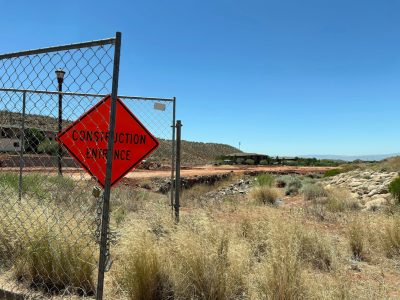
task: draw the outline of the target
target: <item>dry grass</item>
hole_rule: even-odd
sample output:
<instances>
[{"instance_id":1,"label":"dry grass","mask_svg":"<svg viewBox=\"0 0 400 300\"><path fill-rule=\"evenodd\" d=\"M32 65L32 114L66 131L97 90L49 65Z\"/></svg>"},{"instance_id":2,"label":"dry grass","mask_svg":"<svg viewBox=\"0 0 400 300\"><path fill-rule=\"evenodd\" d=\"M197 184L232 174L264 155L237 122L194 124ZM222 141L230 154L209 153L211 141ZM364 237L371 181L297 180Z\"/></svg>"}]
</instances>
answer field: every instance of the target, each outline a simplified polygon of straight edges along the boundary
<instances>
[{"instance_id":1,"label":"dry grass","mask_svg":"<svg viewBox=\"0 0 400 300\"><path fill-rule=\"evenodd\" d=\"M76 221L67 213L56 213L57 209L48 204L44 207L40 205L32 207L31 204L14 201L8 203L7 216L1 211L0 233L1 256L8 258L4 261L6 266L11 267L15 277L19 280L29 285L48 293L76 293L82 295L94 295L93 273L95 266L93 254L95 248L92 240L81 241L82 233L90 234L89 228L85 228L84 222L80 223Z\"/></svg>"},{"instance_id":2,"label":"dry grass","mask_svg":"<svg viewBox=\"0 0 400 300\"><path fill-rule=\"evenodd\" d=\"M346 191L348 190L337 188L332 189L328 190L328 195L325 204L325 206L329 212L343 212L349 210L356 210L360 209L360 205L358 201L351 196L350 192Z\"/></svg>"},{"instance_id":3,"label":"dry grass","mask_svg":"<svg viewBox=\"0 0 400 300\"><path fill-rule=\"evenodd\" d=\"M156 248L156 244L153 237L149 236L147 233L137 238L129 244L129 247L121 258L120 264L116 278L118 283L122 288L124 294L130 299L138 300L167 299L171 294L172 290L169 283L167 274L163 268L162 262L160 260L160 255Z\"/></svg>"},{"instance_id":4,"label":"dry grass","mask_svg":"<svg viewBox=\"0 0 400 300\"><path fill-rule=\"evenodd\" d=\"M249 195L249 199L240 198L233 209L232 204L223 201L218 209L211 204L200 207L192 206L182 208L180 224L175 224L171 217L168 197L149 193L142 198L128 189L116 192L111 222L118 225L120 236L118 244L112 247L113 268L107 275L108 279L106 289L107 299L177 299L247 300L276 299L398 299L400 295L396 282L400 279L393 261L400 253L400 223L397 211L391 214L357 211L347 193L340 190L328 191L326 196L313 198L303 203L301 197L294 197L294 205L290 205L290 198L283 206L254 205L253 194ZM74 224L69 215L55 214L57 209L47 204L35 212L12 203L7 214L0 217L0 254L4 267L13 269L17 277L30 285L49 291L53 289L74 289L74 293L89 294L93 288L93 272L96 266L91 255L92 244L91 238L79 240L81 236L65 232L65 223L72 230L81 224ZM19 227L6 227L13 212L26 211L19 216L25 227L31 230L29 245ZM303 211L303 205L322 208L324 216L335 216L335 222L316 221ZM351 269L350 256L360 259L361 272ZM124 210L124 217L117 216L117 210ZM200 187L202 195L210 187ZM86 246L75 241L90 241ZM373 248L374 260L369 259ZM87 231L85 227L79 226L79 230ZM129 201L138 202L140 206L133 204ZM38 280L46 277L49 281Z\"/></svg>"},{"instance_id":5,"label":"dry grass","mask_svg":"<svg viewBox=\"0 0 400 300\"><path fill-rule=\"evenodd\" d=\"M262 185L264 186L259 186L252 189L251 194L252 199L254 199L257 203L262 204L274 204L276 200L277 200L279 196L279 192L276 188L272 188L266 185Z\"/></svg>"},{"instance_id":6,"label":"dry grass","mask_svg":"<svg viewBox=\"0 0 400 300\"><path fill-rule=\"evenodd\" d=\"M400 172L400 156L398 156L394 157L388 158L384 160L373 165L373 169L381 171L392 172Z\"/></svg>"},{"instance_id":7,"label":"dry grass","mask_svg":"<svg viewBox=\"0 0 400 300\"><path fill-rule=\"evenodd\" d=\"M348 231L349 246L353 257L356 260L360 260L360 261L369 259L368 258L367 244L366 246L367 240L366 233L362 223L359 219L356 219L356 220L351 223L350 223Z\"/></svg>"},{"instance_id":8,"label":"dry grass","mask_svg":"<svg viewBox=\"0 0 400 300\"><path fill-rule=\"evenodd\" d=\"M315 268L325 271L330 271L334 267L335 261L335 254L331 242L325 233L319 231L302 229L297 229L297 236L299 243L299 254L302 260L310 264Z\"/></svg>"},{"instance_id":9,"label":"dry grass","mask_svg":"<svg viewBox=\"0 0 400 300\"><path fill-rule=\"evenodd\" d=\"M385 225L385 230L383 234L382 235L382 245L387 256L387 257L391 258L398 257L400 256L400 216L395 216L394 218Z\"/></svg>"},{"instance_id":10,"label":"dry grass","mask_svg":"<svg viewBox=\"0 0 400 300\"><path fill-rule=\"evenodd\" d=\"M277 243L270 255L270 259L262 265L260 267L261 270L256 275L259 287L259 297L263 299L307 299L307 289L304 282L303 272L300 260L298 259L299 253L299 245L293 240L283 236Z\"/></svg>"},{"instance_id":11,"label":"dry grass","mask_svg":"<svg viewBox=\"0 0 400 300\"><path fill-rule=\"evenodd\" d=\"M329 196L325 189L321 185L315 184L307 184L303 186L302 191L303 196L305 201L315 201L321 198Z\"/></svg>"}]
</instances>

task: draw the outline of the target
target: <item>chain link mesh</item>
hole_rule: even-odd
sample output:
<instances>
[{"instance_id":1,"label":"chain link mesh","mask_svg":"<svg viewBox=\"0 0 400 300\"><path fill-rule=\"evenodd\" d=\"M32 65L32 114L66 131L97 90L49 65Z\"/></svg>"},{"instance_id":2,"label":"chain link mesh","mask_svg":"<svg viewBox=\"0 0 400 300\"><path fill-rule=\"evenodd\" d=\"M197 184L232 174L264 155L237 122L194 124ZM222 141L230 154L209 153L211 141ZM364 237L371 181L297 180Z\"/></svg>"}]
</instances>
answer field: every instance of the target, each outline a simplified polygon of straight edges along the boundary
<instances>
[{"instance_id":1,"label":"chain link mesh","mask_svg":"<svg viewBox=\"0 0 400 300\"><path fill-rule=\"evenodd\" d=\"M88 192L94 182L81 180L85 175L67 154L62 161L64 176L57 176L57 146L55 139L58 129L58 95L54 94L6 91L8 89L56 91L58 87L55 70L62 67L66 72L63 84L64 91L76 91L88 93L108 93L111 89L113 58L113 44L105 44L101 46L88 47L4 58L0 58L0 186L1 207L0 212L0 290L0 296L5 297L6 291L23 294L25 298L43 298L57 295L61 297L90 296L95 294L95 274L98 251L95 245L94 231L97 202ZM62 122L63 128L98 101L98 97L64 96Z\"/></svg>"},{"instance_id":2,"label":"chain link mesh","mask_svg":"<svg viewBox=\"0 0 400 300\"><path fill-rule=\"evenodd\" d=\"M66 128L97 103L111 91L114 47L112 39L83 46L63 46L62 50L34 51L0 56L0 233L0 298L11 292L23 294L25 298L74 298L95 296L102 211L102 193L96 181L75 162L64 148L60 154L57 141L60 93L55 92L59 88L55 70L61 68L66 72L62 85L62 128ZM121 194L132 196L132 188L129 183L129 179L144 176L152 176L149 169L156 169L170 184L173 176L172 138L175 103L173 99L165 99L130 97L120 97L124 103L160 142L160 146L140 167L141 171L128 174L126 180L112 191L111 200ZM117 244L118 232L112 227L116 220L110 220L111 225L108 229L107 268L111 268L110 246ZM62 176L58 172L58 158L61 157ZM109 120L103 119L108 127Z\"/></svg>"}]
</instances>

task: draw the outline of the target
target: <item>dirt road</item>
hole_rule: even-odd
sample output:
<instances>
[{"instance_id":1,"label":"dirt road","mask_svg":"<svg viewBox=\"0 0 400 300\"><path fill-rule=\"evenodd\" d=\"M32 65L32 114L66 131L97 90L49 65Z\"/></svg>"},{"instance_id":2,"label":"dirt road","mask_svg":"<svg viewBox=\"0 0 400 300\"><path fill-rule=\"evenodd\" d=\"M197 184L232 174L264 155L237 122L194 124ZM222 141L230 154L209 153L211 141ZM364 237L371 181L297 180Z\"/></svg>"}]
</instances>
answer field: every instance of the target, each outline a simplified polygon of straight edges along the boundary
<instances>
[{"instance_id":1,"label":"dirt road","mask_svg":"<svg viewBox=\"0 0 400 300\"><path fill-rule=\"evenodd\" d=\"M332 168L328 167L304 167L282 166L216 166L206 165L208 166L190 167L182 167L181 172L181 177L186 177L227 173L231 172L234 173L257 172L276 172L278 173L283 172L305 174L309 173L324 172ZM171 176L171 170L149 170L139 169L127 174L126 178L135 179L158 177L164 177L166 178ZM89 175L81 169L71 168L64 168L63 172L68 174L73 177L81 179L85 178L89 179L91 175ZM38 172L55 175L57 171L53 168L25 168L23 172ZM11 171L18 172L19 168L0 168L0 172Z\"/></svg>"}]
</instances>

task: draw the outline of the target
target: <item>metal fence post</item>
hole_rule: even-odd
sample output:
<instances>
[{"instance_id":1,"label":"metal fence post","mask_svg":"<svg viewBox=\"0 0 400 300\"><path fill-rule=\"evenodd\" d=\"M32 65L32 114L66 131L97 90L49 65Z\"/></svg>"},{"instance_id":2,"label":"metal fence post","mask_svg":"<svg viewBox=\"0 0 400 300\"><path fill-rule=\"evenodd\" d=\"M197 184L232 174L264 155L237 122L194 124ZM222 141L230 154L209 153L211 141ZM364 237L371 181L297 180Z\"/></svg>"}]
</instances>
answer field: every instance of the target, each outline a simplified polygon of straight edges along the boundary
<instances>
[{"instance_id":1,"label":"metal fence post","mask_svg":"<svg viewBox=\"0 0 400 300\"><path fill-rule=\"evenodd\" d=\"M58 96L58 133L61 133L62 129L62 97L63 95L61 94L62 90L62 80L59 80L58 85L58 90L60 93ZM62 154L63 152L61 144L59 144L58 147L57 153L58 171L58 175L61 176L62 176Z\"/></svg>"},{"instance_id":2,"label":"metal fence post","mask_svg":"<svg viewBox=\"0 0 400 300\"><path fill-rule=\"evenodd\" d=\"M171 204L171 211L173 215L174 207L174 198L175 178L175 131L176 111L176 99L174 96L173 101L173 111L172 130L172 151L171 170L171 189L170 193L171 201L170 206Z\"/></svg>"},{"instance_id":3,"label":"metal fence post","mask_svg":"<svg viewBox=\"0 0 400 300\"><path fill-rule=\"evenodd\" d=\"M176 146L176 169L175 190L175 201L174 205L175 213L175 219L178 224L179 220L180 198L180 191L181 187L180 174L181 152L181 129L182 125L181 120L177 120L176 125L176 133L177 137Z\"/></svg>"},{"instance_id":4,"label":"metal fence post","mask_svg":"<svg viewBox=\"0 0 400 300\"><path fill-rule=\"evenodd\" d=\"M23 92L22 103L22 115L21 130L20 135L21 133L20 140L20 154L19 183L19 201L21 201L22 200L23 178L22 176L24 164L24 160L23 155L24 149L25 129L25 123L26 103L26 92Z\"/></svg>"},{"instance_id":5,"label":"metal fence post","mask_svg":"<svg viewBox=\"0 0 400 300\"><path fill-rule=\"evenodd\" d=\"M117 31L116 36L114 58L113 76L112 83L111 105L110 112L109 135L111 137L108 142L108 146L106 168L105 187L103 197L103 205L101 229L101 236L100 251L99 264L98 281L96 297L97 300L103 300L104 279L104 275L106 267L107 256L109 255L107 247L109 219L109 207L111 187L112 165L114 142L116 111L116 104L118 92L118 85L120 61L121 39L121 33Z\"/></svg>"}]
</instances>

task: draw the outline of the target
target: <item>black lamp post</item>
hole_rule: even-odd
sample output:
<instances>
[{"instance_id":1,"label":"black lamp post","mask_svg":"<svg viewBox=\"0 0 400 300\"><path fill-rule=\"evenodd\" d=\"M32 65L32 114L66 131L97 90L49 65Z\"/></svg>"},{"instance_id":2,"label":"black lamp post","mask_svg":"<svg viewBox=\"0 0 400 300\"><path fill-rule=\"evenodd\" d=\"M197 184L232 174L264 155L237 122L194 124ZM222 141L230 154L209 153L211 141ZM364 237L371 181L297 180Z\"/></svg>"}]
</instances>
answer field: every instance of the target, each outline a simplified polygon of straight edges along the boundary
<instances>
[{"instance_id":1,"label":"black lamp post","mask_svg":"<svg viewBox=\"0 0 400 300\"><path fill-rule=\"evenodd\" d=\"M58 132L59 134L62 130L62 96L61 91L62 93L62 88L65 72L65 71L60 68L55 71L58 83L58 91L60 92L58 95ZM62 175L62 168L61 164L62 158L62 148L60 143L58 146L58 156L57 154L58 160L58 173L61 177Z\"/></svg>"}]
</instances>

